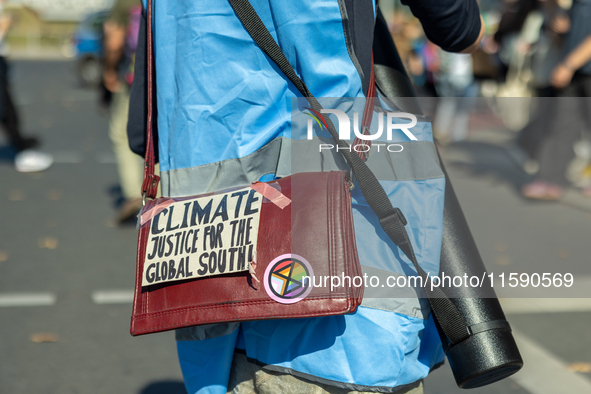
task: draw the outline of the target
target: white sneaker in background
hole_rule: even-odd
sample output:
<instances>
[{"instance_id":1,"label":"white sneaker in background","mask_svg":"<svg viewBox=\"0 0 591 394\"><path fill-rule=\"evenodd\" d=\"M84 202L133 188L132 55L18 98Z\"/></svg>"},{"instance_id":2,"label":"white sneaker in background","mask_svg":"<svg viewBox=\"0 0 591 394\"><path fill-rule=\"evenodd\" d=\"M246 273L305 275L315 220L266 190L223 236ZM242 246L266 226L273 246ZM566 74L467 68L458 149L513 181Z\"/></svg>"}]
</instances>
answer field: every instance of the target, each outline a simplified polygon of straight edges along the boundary
<instances>
[{"instance_id":1,"label":"white sneaker in background","mask_svg":"<svg viewBox=\"0 0 591 394\"><path fill-rule=\"evenodd\" d=\"M43 171L47 169L52 165L53 161L52 155L34 150L29 149L20 152L16 154L15 161L15 169L20 172L36 172Z\"/></svg>"}]
</instances>

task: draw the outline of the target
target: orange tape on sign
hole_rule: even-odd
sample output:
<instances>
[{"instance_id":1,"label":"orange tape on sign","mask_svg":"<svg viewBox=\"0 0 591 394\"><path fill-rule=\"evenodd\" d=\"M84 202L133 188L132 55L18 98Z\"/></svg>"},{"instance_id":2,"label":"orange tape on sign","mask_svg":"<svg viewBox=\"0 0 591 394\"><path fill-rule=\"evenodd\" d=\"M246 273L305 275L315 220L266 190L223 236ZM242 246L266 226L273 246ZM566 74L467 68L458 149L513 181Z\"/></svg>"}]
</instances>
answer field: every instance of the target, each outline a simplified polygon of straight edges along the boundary
<instances>
[{"instance_id":1,"label":"orange tape on sign","mask_svg":"<svg viewBox=\"0 0 591 394\"><path fill-rule=\"evenodd\" d=\"M250 187L262 195L271 202L280 208L283 209L288 206L291 202L291 200L279 191L270 185L266 183L260 182L253 182Z\"/></svg>"},{"instance_id":2,"label":"orange tape on sign","mask_svg":"<svg viewBox=\"0 0 591 394\"><path fill-rule=\"evenodd\" d=\"M173 199L169 199L157 205L146 211L141 214L141 221L140 225L144 225L146 222L150 220L159 213L161 212L173 203L176 201Z\"/></svg>"}]
</instances>

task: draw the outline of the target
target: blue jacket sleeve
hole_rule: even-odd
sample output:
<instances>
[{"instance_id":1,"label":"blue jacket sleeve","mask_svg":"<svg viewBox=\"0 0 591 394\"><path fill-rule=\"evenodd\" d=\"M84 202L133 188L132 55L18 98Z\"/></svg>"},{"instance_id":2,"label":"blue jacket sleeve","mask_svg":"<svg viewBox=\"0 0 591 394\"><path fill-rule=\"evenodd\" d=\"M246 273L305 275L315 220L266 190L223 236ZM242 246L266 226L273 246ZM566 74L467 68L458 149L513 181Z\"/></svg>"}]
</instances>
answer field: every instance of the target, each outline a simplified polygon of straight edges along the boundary
<instances>
[{"instance_id":1,"label":"blue jacket sleeve","mask_svg":"<svg viewBox=\"0 0 591 394\"><path fill-rule=\"evenodd\" d=\"M419 19L422 25L428 39L445 50L451 52L459 52L467 48L477 40L481 29L480 14L479 8L476 0L402 0L402 3L409 6L413 15Z\"/></svg>"}]
</instances>

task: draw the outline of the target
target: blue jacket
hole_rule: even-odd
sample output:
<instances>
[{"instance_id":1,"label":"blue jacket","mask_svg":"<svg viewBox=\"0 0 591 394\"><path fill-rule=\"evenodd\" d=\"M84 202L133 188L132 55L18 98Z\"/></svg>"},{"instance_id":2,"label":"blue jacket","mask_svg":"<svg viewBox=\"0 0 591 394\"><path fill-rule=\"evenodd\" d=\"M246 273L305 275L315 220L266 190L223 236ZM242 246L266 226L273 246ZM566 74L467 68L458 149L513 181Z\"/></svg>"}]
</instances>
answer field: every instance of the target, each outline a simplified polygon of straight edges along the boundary
<instances>
[{"instance_id":1,"label":"blue jacket","mask_svg":"<svg viewBox=\"0 0 591 394\"><path fill-rule=\"evenodd\" d=\"M317 129L313 141L306 140L307 118L298 91L256 45L245 30L226 1L156 0L154 4L155 61L156 65L158 149L164 196L192 195L287 175L292 172L341 168L343 164L336 153L310 150L309 145L327 138L325 131ZM386 297L377 289L366 289L363 305L354 314L319 318L253 322L195 327L177 331L178 351L188 393L225 393L233 354L236 348L268 369L287 372L332 385L361 391L376 390L394 392L425 377L433 367L443 362L443 352L426 300L417 292L409 291ZM338 108L350 113L355 107L348 98L364 98L368 88L371 63L371 44L375 11L373 3L348 0L305 0L295 3L278 0L252 0L252 4L296 71L316 97L325 97L321 102L325 108ZM403 132L394 132L388 143L401 143L406 154L371 154L368 163L393 201L405 214L409 222L407 228L419 262L425 271L438 273L442 230L444 180L433 142L430 124L422 117L412 131L418 141L411 141ZM413 275L412 264L385 235L356 187L352 193L355 230L363 274L379 277ZM130 117L130 142L136 151L142 151L141 132L144 99L133 99L142 89L140 72L145 62L137 56ZM449 21L451 14L471 21L479 17L473 1L445 0L446 4L457 3L462 7L451 7L446 17L423 12L428 0L416 1L413 11L427 21ZM476 39L472 22L467 28L451 30L442 43L452 49L464 49ZM379 113L374 113L372 130L378 127ZM382 108L395 111L382 101Z\"/></svg>"}]
</instances>

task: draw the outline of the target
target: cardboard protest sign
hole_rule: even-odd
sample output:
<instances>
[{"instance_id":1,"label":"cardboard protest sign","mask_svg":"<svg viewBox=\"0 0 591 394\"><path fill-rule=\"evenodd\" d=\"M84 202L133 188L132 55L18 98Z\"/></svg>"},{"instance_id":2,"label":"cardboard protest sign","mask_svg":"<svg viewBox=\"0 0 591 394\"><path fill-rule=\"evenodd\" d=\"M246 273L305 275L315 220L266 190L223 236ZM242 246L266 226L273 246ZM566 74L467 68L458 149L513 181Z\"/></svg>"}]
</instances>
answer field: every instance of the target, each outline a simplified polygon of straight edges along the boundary
<instances>
[{"instance_id":1,"label":"cardboard protest sign","mask_svg":"<svg viewBox=\"0 0 591 394\"><path fill-rule=\"evenodd\" d=\"M256 253L262 196L253 189L245 188L226 193L174 202L158 213L151 220L149 238L144 262L142 286L247 271Z\"/></svg>"}]
</instances>

